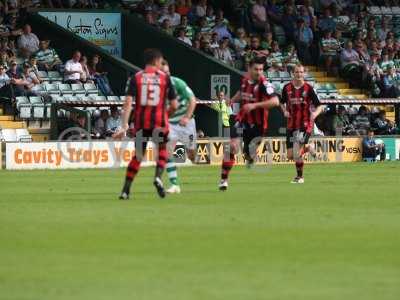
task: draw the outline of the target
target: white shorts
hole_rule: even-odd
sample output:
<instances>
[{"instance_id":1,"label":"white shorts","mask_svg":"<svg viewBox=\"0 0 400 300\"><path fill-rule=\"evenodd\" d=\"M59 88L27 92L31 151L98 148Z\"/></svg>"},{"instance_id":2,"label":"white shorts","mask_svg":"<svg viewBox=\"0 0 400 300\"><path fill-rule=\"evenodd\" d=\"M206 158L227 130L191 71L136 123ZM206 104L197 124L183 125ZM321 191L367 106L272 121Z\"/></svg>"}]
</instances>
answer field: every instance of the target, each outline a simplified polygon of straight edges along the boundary
<instances>
[{"instance_id":1,"label":"white shorts","mask_svg":"<svg viewBox=\"0 0 400 300\"><path fill-rule=\"evenodd\" d=\"M173 142L179 142L183 144L186 148L187 149L194 150L196 147L196 140L197 142L196 135L197 137L196 131L196 127L195 120L192 118L185 127L178 124L171 124L170 122L170 127L169 140Z\"/></svg>"}]
</instances>

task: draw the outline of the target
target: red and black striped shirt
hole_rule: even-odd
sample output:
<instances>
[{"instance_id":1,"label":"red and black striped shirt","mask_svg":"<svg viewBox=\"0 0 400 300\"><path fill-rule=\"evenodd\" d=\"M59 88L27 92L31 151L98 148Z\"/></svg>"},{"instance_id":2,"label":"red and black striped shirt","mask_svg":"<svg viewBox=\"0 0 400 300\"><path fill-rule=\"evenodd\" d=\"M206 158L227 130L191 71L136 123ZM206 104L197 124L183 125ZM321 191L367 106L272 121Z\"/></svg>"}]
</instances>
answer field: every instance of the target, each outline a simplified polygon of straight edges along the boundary
<instances>
[{"instance_id":1,"label":"red and black striped shirt","mask_svg":"<svg viewBox=\"0 0 400 300\"><path fill-rule=\"evenodd\" d=\"M168 100L172 100L176 98L176 92L169 76L155 67L146 67L144 70L136 73L129 83L127 91L127 95L135 98L134 123L135 130L145 129L146 130L151 130L157 128L168 128L168 119L167 108Z\"/></svg>"},{"instance_id":2,"label":"red and black striped shirt","mask_svg":"<svg viewBox=\"0 0 400 300\"><path fill-rule=\"evenodd\" d=\"M301 87L297 88L294 85L292 81L284 86L282 93L281 102L282 104L286 104L286 108L289 113L289 116L287 122L287 128L295 130L304 130L308 133L311 133L314 124L310 117L312 107L317 107L321 104L312 86L308 83L304 83Z\"/></svg>"},{"instance_id":3,"label":"red and black striped shirt","mask_svg":"<svg viewBox=\"0 0 400 300\"><path fill-rule=\"evenodd\" d=\"M268 127L268 110L262 108L258 108L253 110L248 113L245 113L242 108L245 104L258 102L262 102L270 98L275 95L273 86L269 83L267 79L263 76L257 81L251 80L247 75L242 78L240 91L241 95L241 109L237 115L236 120L242 123L246 123L250 125L257 125L266 130Z\"/></svg>"}]
</instances>

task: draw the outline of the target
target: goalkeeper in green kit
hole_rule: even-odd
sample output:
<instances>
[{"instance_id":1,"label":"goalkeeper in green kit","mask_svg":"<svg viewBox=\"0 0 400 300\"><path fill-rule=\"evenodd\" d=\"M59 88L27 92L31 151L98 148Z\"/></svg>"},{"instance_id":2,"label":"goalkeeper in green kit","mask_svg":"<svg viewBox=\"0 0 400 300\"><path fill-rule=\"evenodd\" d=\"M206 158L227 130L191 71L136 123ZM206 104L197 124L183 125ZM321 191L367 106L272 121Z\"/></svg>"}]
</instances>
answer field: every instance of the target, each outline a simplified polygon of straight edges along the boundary
<instances>
[{"instance_id":1,"label":"goalkeeper in green kit","mask_svg":"<svg viewBox=\"0 0 400 300\"><path fill-rule=\"evenodd\" d=\"M173 115L169 117L170 130L168 146L169 158L167 162L166 168L171 187L165 192L170 193L180 193L181 189L179 185L176 165L174 159L174 152L177 142L181 143L185 146L188 158L194 163L196 150L196 124L193 115L196 105L196 99L193 92L184 81L176 77L171 76L172 83L176 89L178 102L178 108ZM168 62L164 60L162 67L162 71L170 75L170 72Z\"/></svg>"}]
</instances>

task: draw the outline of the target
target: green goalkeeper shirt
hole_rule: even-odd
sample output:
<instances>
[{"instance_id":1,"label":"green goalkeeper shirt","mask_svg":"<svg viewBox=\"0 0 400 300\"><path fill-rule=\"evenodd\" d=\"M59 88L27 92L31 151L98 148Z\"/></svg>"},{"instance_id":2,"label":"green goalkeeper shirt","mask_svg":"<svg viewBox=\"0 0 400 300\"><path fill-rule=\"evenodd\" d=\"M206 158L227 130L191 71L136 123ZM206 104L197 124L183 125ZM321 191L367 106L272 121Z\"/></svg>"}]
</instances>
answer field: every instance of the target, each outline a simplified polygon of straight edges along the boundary
<instances>
[{"instance_id":1,"label":"green goalkeeper shirt","mask_svg":"<svg viewBox=\"0 0 400 300\"><path fill-rule=\"evenodd\" d=\"M181 118L186 114L192 97L194 97L194 93L193 92L186 83L186 82L176 77L172 76L171 77L172 83L174 86L176 90L178 97L177 99L179 104L178 103L178 108L175 113L171 116L169 118L169 122L172 124L178 124Z\"/></svg>"}]
</instances>

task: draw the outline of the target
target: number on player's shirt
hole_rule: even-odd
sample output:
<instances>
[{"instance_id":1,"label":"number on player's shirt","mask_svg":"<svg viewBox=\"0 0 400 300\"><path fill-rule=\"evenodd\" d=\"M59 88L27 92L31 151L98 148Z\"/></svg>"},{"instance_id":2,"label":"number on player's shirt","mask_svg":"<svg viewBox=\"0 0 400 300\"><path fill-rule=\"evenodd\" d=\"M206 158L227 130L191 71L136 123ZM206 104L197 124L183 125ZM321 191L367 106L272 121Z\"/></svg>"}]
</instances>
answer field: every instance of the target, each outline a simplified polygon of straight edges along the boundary
<instances>
[{"instance_id":1,"label":"number on player's shirt","mask_svg":"<svg viewBox=\"0 0 400 300\"><path fill-rule=\"evenodd\" d=\"M144 106L156 106L159 104L160 98L160 88L158 85L152 84L143 84L141 88L142 88L141 93L141 105Z\"/></svg>"}]
</instances>

